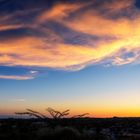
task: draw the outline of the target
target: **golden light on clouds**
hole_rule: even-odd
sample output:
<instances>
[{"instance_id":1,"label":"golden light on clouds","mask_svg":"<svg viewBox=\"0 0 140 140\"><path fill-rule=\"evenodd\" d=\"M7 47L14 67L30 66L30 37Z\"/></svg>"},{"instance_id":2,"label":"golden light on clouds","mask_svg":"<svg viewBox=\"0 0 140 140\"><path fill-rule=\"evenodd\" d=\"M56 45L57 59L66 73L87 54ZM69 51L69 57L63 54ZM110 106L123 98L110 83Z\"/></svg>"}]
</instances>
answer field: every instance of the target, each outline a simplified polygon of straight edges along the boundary
<instances>
[{"instance_id":1,"label":"golden light on clouds","mask_svg":"<svg viewBox=\"0 0 140 140\"><path fill-rule=\"evenodd\" d=\"M11 76L4 75L0 75L0 79L6 79L19 80L27 80L35 78L31 76L19 76L15 75L17 76L13 76L9 75Z\"/></svg>"},{"instance_id":2,"label":"golden light on clouds","mask_svg":"<svg viewBox=\"0 0 140 140\"><path fill-rule=\"evenodd\" d=\"M77 10L83 6L84 5L78 4L80 5L72 4L64 4L58 3L54 5L50 10L46 10L41 13L42 14L38 16L37 21L39 21L41 23L46 21L49 20L53 19L53 20L67 17L70 13L76 10Z\"/></svg>"},{"instance_id":3,"label":"golden light on clouds","mask_svg":"<svg viewBox=\"0 0 140 140\"><path fill-rule=\"evenodd\" d=\"M32 22L24 25L20 23L15 25L11 25L5 24L0 25L0 31L12 29L17 29L27 27L30 29L40 31L43 35L27 35L18 37L14 37L13 39L6 38L4 41L0 41L0 64L8 66L28 66L45 67L67 69L82 68L88 65L96 63L105 62L109 60L111 64L115 65L119 65L131 63L138 61L140 57L139 55L140 47L140 17L139 13L137 9L134 5L134 1L132 0L126 3L126 2L119 0L120 1L105 2L97 8L101 9L100 10L90 7L92 3L94 7L94 2L89 4L80 4L60 3L56 3L52 8L45 10L39 14ZM77 41L80 44L75 44L70 42L66 43L65 39L70 39L72 34L66 35L68 34L63 28L65 28L75 33L86 36L94 36L99 39L95 39L85 40L86 44L81 44L80 40L75 37L73 40ZM54 32L53 28L48 30L47 27L41 25L46 25L50 22L61 25L63 27L61 32L63 32L64 36L61 36L59 32L57 32L58 26ZM119 14L122 12L126 12L128 15L124 16ZM133 56L124 56L131 52ZM128 16L130 13L132 18L132 11L133 13L133 19ZM106 10L105 12L101 12L102 10ZM75 13L74 17L71 15ZM113 14L115 17L114 19Z\"/></svg>"}]
</instances>

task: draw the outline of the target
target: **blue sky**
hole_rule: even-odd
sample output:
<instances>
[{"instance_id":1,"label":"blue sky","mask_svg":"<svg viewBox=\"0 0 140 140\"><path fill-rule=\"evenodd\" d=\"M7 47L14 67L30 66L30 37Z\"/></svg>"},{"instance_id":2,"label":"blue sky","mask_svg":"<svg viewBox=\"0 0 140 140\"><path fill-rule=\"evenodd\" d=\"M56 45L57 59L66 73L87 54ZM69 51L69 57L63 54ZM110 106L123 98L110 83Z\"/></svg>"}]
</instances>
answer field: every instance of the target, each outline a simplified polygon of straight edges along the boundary
<instances>
[{"instance_id":1,"label":"blue sky","mask_svg":"<svg viewBox=\"0 0 140 140\"><path fill-rule=\"evenodd\" d=\"M35 79L27 80L7 80L0 79L1 91L1 104L2 110L7 111L1 114L7 114L8 110L12 115L12 111L23 111L27 108L37 109L43 111L49 106L60 109L61 110L66 108L70 108L73 113L83 113L86 111L94 112L90 115L93 116L101 117L117 115L124 116L131 115L131 113L127 114L125 111L124 114L119 113L117 109L121 107L125 107L126 111L129 109L129 105L133 109L139 107L139 97L140 97L139 93L140 89L139 85L140 81L139 72L140 67L137 65L132 66L106 67L102 66L92 66L87 68L80 71L72 72L61 71L55 70L45 70L45 73L42 74ZM14 72L18 73L22 69L18 68L14 68ZM112 106L116 114L111 113L113 112L108 113L107 111L112 110ZM140 115L136 111L135 116ZM14 107L19 104L19 108ZM83 109L79 108L82 107Z\"/></svg>"}]
</instances>

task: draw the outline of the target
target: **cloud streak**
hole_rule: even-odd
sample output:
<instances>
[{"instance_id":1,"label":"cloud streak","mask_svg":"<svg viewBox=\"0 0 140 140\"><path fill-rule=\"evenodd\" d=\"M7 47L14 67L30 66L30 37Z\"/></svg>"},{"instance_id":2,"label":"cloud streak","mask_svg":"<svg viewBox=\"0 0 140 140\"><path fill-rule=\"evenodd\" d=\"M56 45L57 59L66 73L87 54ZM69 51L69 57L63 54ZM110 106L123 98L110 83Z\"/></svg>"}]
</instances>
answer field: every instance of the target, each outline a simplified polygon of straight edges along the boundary
<instances>
[{"instance_id":1,"label":"cloud streak","mask_svg":"<svg viewBox=\"0 0 140 140\"><path fill-rule=\"evenodd\" d=\"M96 0L94 0L89 4L82 2L78 5L76 2L72 3L56 3L51 7L47 9L44 9L37 14L34 19L29 22L24 22L26 19L23 12L22 13L24 18L18 19L18 24L9 24L10 20L5 20L5 24L2 20L3 24L0 24L0 32L8 32L15 29L19 31L24 28L27 29L23 32L26 34L17 37L9 38L5 38L4 40L0 40L0 65L5 66L22 66L27 67L31 66L36 67L47 67L55 69L78 70L92 64L97 64L109 60L112 65L122 65L132 63L139 61L140 55L140 14L139 10L134 6L135 1L131 0L127 3L123 0L114 1L116 0L107 0L100 3ZM32 79L34 77L22 76L13 76L9 77L0 75L2 76L0 78L11 79L20 79L24 80L28 79ZM87 36L84 39L84 44L81 43L83 38L82 36ZM126 55L130 53L134 55L128 56ZM18 17L12 16L13 20ZM93 38L94 39L89 39L89 36ZM73 41L68 41L73 39Z\"/></svg>"},{"instance_id":2,"label":"cloud streak","mask_svg":"<svg viewBox=\"0 0 140 140\"><path fill-rule=\"evenodd\" d=\"M25 102L26 100L22 98L16 98L14 99L10 99L10 101L15 102Z\"/></svg>"},{"instance_id":3,"label":"cloud streak","mask_svg":"<svg viewBox=\"0 0 140 140\"><path fill-rule=\"evenodd\" d=\"M0 75L0 79L5 79L18 80L25 80L34 79L34 77L30 76L24 76L10 75Z\"/></svg>"},{"instance_id":4,"label":"cloud streak","mask_svg":"<svg viewBox=\"0 0 140 140\"><path fill-rule=\"evenodd\" d=\"M6 75L2 74L0 75L0 79L4 79L15 80L29 80L33 79L37 76L38 72L38 71L31 70L31 72L30 70L28 74L20 75Z\"/></svg>"}]
</instances>

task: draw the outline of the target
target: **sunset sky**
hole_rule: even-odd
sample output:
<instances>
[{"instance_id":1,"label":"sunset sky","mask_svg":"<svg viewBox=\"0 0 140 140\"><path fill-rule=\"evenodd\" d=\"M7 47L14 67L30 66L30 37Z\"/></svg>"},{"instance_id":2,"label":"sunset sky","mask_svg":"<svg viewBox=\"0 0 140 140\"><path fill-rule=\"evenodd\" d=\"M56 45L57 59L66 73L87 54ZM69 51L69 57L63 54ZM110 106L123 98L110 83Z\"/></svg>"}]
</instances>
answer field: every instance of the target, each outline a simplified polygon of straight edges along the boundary
<instances>
[{"instance_id":1,"label":"sunset sky","mask_svg":"<svg viewBox=\"0 0 140 140\"><path fill-rule=\"evenodd\" d=\"M122 117L140 117L140 0L22 0L0 0L0 116L14 116L14 112L24 111L28 108L45 113L46 108L51 107L60 110L70 109L71 115L86 113L90 113L89 117L111 117L115 116Z\"/></svg>"}]
</instances>

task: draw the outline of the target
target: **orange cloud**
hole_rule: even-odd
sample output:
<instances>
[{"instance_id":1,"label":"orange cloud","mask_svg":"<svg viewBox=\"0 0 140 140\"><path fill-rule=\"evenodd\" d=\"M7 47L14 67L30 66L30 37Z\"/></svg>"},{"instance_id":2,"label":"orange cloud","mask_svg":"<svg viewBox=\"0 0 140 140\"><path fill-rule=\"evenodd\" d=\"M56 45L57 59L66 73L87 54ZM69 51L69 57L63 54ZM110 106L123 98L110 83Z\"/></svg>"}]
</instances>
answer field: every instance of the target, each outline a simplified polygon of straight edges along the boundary
<instances>
[{"instance_id":1,"label":"orange cloud","mask_svg":"<svg viewBox=\"0 0 140 140\"><path fill-rule=\"evenodd\" d=\"M85 33L100 36L108 36L123 37L128 36L130 35L135 37L135 36L139 35L140 23L139 25L140 20L140 16L132 20L128 18L125 18L111 19L106 18L101 15L100 15L95 11L88 11L79 16L77 20L77 18L74 18L71 22L67 21L59 21L61 22L66 26L77 31L80 31L81 33Z\"/></svg>"},{"instance_id":2,"label":"orange cloud","mask_svg":"<svg viewBox=\"0 0 140 140\"><path fill-rule=\"evenodd\" d=\"M69 66L78 65L82 63L84 63L88 61L94 56L96 60L96 56L91 55L96 54L96 50L92 48L79 46L76 47L71 45L62 44L58 44L55 46L51 48L46 45L50 45L49 43L45 42L41 39L35 38L30 38L32 37L29 38L23 38L21 39L8 42L0 43L1 49L0 47L0 52L1 56L0 59L0 63L4 65L13 65L32 66L46 67L59 68L64 68Z\"/></svg>"},{"instance_id":3,"label":"orange cloud","mask_svg":"<svg viewBox=\"0 0 140 140\"><path fill-rule=\"evenodd\" d=\"M0 63L1 65L20 66L28 66L47 67L54 68L69 69L67 68L74 69L78 69L90 64L99 62L103 60L107 57L111 57L117 53L120 49L125 48L129 50L130 51L135 48L136 52L138 48L139 50L139 39L133 40L119 40L107 42L99 42L97 46L96 47L88 46L73 45L61 43L55 44L55 46L51 47L49 47L50 43L47 44L47 42L41 39L32 37L25 37L27 38L22 38L14 40L8 42L4 42L0 43L1 49L0 47L0 52L1 56L0 59ZM133 41L136 43L134 44L133 44ZM132 43L134 46L129 46L132 45Z\"/></svg>"},{"instance_id":4,"label":"orange cloud","mask_svg":"<svg viewBox=\"0 0 140 140\"><path fill-rule=\"evenodd\" d=\"M4 31L8 30L19 29L24 26L22 25L0 25L0 31Z\"/></svg>"},{"instance_id":5,"label":"orange cloud","mask_svg":"<svg viewBox=\"0 0 140 140\"><path fill-rule=\"evenodd\" d=\"M37 21L37 22L41 23L46 21L49 20L53 19L53 20L67 17L68 15L76 10L80 9L83 5L84 4L70 4L66 3L62 4L63 3L59 3L55 4L50 10L47 10L43 12L38 16Z\"/></svg>"},{"instance_id":6,"label":"orange cloud","mask_svg":"<svg viewBox=\"0 0 140 140\"><path fill-rule=\"evenodd\" d=\"M0 75L0 79L5 79L18 80L25 80L34 79L34 77L30 76L21 76L7 75Z\"/></svg>"},{"instance_id":7,"label":"orange cloud","mask_svg":"<svg viewBox=\"0 0 140 140\"><path fill-rule=\"evenodd\" d=\"M36 24L37 26L31 28L33 29L37 29L45 35L43 36L31 36L21 37L10 40L4 41L0 41L0 65L17 66L28 66L45 67L65 69L74 70L78 70L83 68L88 65L105 61L110 58L112 62L112 64L117 65L132 63L139 59L140 43L140 16L137 12L137 10L133 11L135 15L133 21L128 17L119 17L115 19L102 15L100 12L93 8L87 8L89 5L85 4L78 5L74 4L59 4L54 5L51 9L47 10L39 15L36 20L29 27ZM75 32L79 32L85 35L95 36L99 38L97 41L93 40L88 41L86 45L75 44L65 43L65 39L60 36L54 32L48 30L44 27L42 27L40 23L45 23L50 19L68 28ZM131 8L134 9L133 0L131 0L127 3L119 0L118 2L115 1L111 3L105 3L101 6L102 10L103 8L112 10L115 6L115 12L119 12L121 10L129 7L131 12ZM70 21L66 18L73 12L77 10L81 10L81 8L88 9L76 14ZM10 26L1 26L1 30L7 30L13 28L19 28L15 25ZM125 58L121 57L127 53L132 52L135 56ZM49 36L45 34L49 31ZM107 40L104 38L113 38ZM74 38L75 40L78 38Z\"/></svg>"},{"instance_id":8,"label":"orange cloud","mask_svg":"<svg viewBox=\"0 0 140 140\"><path fill-rule=\"evenodd\" d=\"M20 75L0 75L0 79L5 79L18 80L27 80L34 79L38 73L38 71L31 70L31 72L30 70L28 74Z\"/></svg>"},{"instance_id":9,"label":"orange cloud","mask_svg":"<svg viewBox=\"0 0 140 140\"><path fill-rule=\"evenodd\" d=\"M120 0L114 1L116 0L112 1L109 1L104 3L101 7L104 9L108 10L108 12L117 12L124 9L126 10L127 8L131 8L132 6L133 4L134 6L134 0L130 0L126 2L125 0Z\"/></svg>"}]
</instances>

